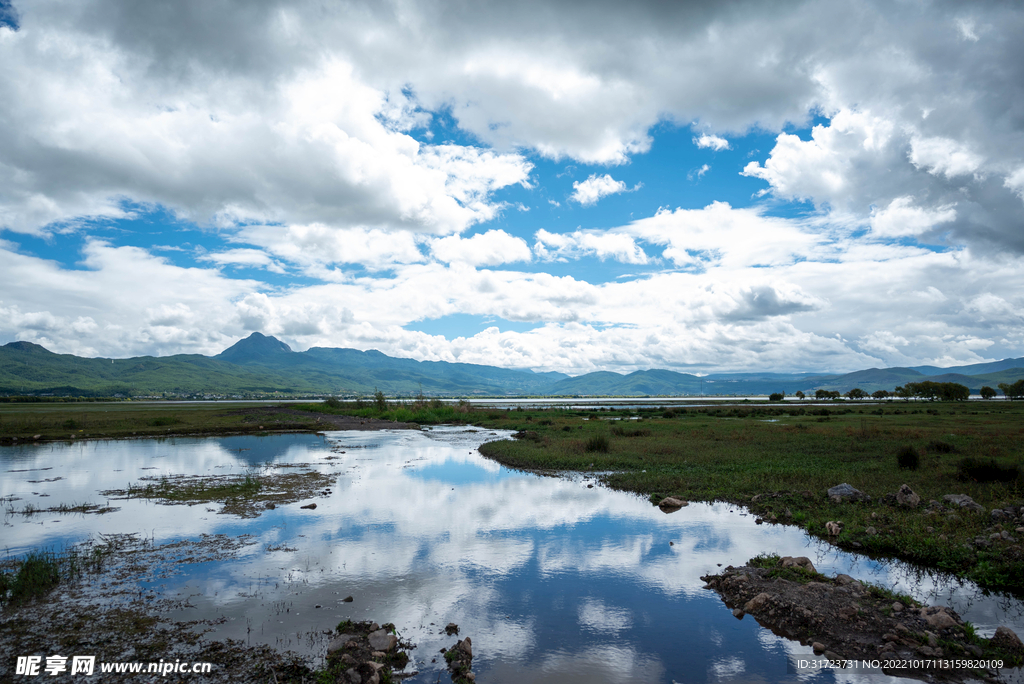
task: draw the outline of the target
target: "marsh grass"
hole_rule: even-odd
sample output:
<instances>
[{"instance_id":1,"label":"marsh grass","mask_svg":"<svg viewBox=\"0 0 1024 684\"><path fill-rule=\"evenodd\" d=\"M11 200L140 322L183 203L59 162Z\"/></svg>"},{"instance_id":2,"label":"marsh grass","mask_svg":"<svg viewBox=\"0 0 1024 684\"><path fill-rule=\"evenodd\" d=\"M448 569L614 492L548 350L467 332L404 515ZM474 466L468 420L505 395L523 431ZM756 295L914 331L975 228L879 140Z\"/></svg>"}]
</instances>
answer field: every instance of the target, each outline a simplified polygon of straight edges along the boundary
<instances>
[{"instance_id":1,"label":"marsh grass","mask_svg":"<svg viewBox=\"0 0 1024 684\"><path fill-rule=\"evenodd\" d=\"M101 571L111 550L107 545L94 546L88 545L78 545L58 551L44 550L35 550L19 557L9 558L0 563L0 605L20 603L46 594L61 583L77 581L87 574L95 574Z\"/></svg>"},{"instance_id":2,"label":"marsh grass","mask_svg":"<svg viewBox=\"0 0 1024 684\"><path fill-rule=\"evenodd\" d=\"M263 487L264 476L257 471L248 471L242 476L212 476L208 477L186 476L163 476L154 482L141 482L137 484L130 484L124 492L127 498L137 498L158 499L175 502L188 502L221 501L231 498L251 498L257 496ZM121 493L120 489L110 493Z\"/></svg>"},{"instance_id":3,"label":"marsh grass","mask_svg":"<svg viewBox=\"0 0 1024 684\"><path fill-rule=\"evenodd\" d=\"M184 406L174 402L155 403L144 405L134 402L110 403L32 403L26 404L0 403L0 441L9 441L62 440L90 438L147 437L183 434L203 434L212 435L262 432L261 428L277 430L316 429L315 416L310 417L284 414L259 416L252 415L252 409L267 409L266 404L234 405L229 408L218 404Z\"/></svg>"}]
</instances>

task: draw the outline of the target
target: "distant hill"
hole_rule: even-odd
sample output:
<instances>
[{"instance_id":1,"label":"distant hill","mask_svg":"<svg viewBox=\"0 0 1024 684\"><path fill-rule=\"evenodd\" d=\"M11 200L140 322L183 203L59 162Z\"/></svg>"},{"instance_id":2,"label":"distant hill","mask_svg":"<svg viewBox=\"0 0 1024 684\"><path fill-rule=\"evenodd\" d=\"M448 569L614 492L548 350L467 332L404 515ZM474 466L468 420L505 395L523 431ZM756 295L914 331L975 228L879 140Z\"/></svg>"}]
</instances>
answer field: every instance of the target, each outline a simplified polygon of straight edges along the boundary
<instances>
[{"instance_id":1,"label":"distant hill","mask_svg":"<svg viewBox=\"0 0 1024 684\"><path fill-rule=\"evenodd\" d=\"M912 367L911 370L915 370L925 375L941 375L953 373L970 376L975 376L1009 370L1024 368L1024 357L1014 359L1006 359L994 362L944 368L929 366Z\"/></svg>"},{"instance_id":2,"label":"distant hill","mask_svg":"<svg viewBox=\"0 0 1024 684\"><path fill-rule=\"evenodd\" d=\"M274 337L254 333L215 356L183 355L121 359L87 358L55 353L30 342L13 342L0 347L0 394L40 394L98 396L187 396L204 395L237 396L310 394L365 395L378 388L390 395L463 395L608 396L764 395L774 392L812 392L818 388L844 392L857 387L869 392L924 380L961 383L976 391L985 384L994 387L1024 377L1024 358L945 369L931 367L869 369L841 375L785 374L766 372L715 374L702 377L659 368L623 374L603 371L573 377L557 372L541 373L483 365L393 358L378 351L315 347L300 353Z\"/></svg>"}]
</instances>

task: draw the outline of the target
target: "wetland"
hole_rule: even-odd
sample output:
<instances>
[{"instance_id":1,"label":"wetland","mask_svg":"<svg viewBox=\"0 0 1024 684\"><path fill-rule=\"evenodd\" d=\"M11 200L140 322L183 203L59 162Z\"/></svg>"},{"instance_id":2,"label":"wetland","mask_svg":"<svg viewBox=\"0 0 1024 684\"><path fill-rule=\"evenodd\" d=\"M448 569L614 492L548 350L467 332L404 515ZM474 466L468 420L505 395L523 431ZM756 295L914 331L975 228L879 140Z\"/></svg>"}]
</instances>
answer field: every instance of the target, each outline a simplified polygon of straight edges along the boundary
<instances>
[{"instance_id":1,"label":"wetland","mask_svg":"<svg viewBox=\"0 0 1024 684\"><path fill-rule=\"evenodd\" d=\"M409 644L411 681L436 681L447 665L438 650L453 644L441 625L456 622L473 641L473 670L481 682L901 681L888 675L793 671L794 661L813 653L808 645L735 615L701 580L762 554L808 557L819 573L847 575L930 604L948 605L984 639L1002 625L1024 634L1024 613L1014 587L1016 481L961 480L959 464L966 458L990 458L1006 469L1015 465L1022 439L1014 403L791 406L751 405L640 409L454 410L446 425L411 424L417 416L339 408L288 407L286 412L203 406L207 423L222 431L226 421L256 417L252 433L207 437L179 406L170 434L126 439L34 439L23 430L17 444L0 449L0 494L5 497L4 537L9 564L32 553L78 553L80 569L45 596L4 607L5 667L17 648L44 649L47 632L28 628L31 619L77 614L69 623L119 625L122 634L150 634L151 656L211 652L214 643L261 651L272 662L231 650L235 668L266 662L266 682L322 665L334 629L344 620L391 622ZM916 538L974 540L953 563L902 563ZM831 503L824 489L847 481L872 498ZM905 483L923 498L922 506L906 509L885 498ZM953 509L941 498L950 493L969 495L986 512ZM918 469L898 468L896 451L907 444L919 453ZM670 495L691 502L667 514L651 503ZM335 417L346 410L350 431L317 428ZM109 657L125 657L131 644L110 642ZM842 521L840 534L829 535L824 523ZM137 427L122 415L119 437ZM942 502L942 511L927 515L929 499ZM993 523L992 509L1006 514Z\"/></svg>"}]
</instances>

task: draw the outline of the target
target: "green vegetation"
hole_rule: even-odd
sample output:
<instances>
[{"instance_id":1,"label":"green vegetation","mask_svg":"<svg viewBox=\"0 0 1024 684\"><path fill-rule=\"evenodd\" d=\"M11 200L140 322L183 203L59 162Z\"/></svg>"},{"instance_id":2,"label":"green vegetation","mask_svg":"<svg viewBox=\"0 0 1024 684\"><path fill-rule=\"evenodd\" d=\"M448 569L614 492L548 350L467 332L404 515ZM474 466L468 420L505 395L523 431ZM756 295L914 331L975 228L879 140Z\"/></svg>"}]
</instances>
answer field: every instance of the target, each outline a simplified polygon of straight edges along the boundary
<instances>
[{"instance_id":1,"label":"green vegetation","mask_svg":"<svg viewBox=\"0 0 1024 684\"><path fill-rule=\"evenodd\" d=\"M333 484L335 477L315 471L294 471L276 472L272 466L260 471L251 470L243 475L218 475L210 476L188 475L164 476L157 478L144 478L124 489L108 490L100 493L105 496L130 499L135 498L155 499L164 504L192 504L206 502L218 502L223 504L222 513L234 514L243 517L258 517L268 504L276 505L289 503L319 495Z\"/></svg>"},{"instance_id":2,"label":"green vegetation","mask_svg":"<svg viewBox=\"0 0 1024 684\"><path fill-rule=\"evenodd\" d=\"M140 404L135 402L95 403L0 403L0 443L18 440L57 440L92 438L165 436L170 435L216 435L291 430L314 430L316 417L269 411L266 404L198 404L186 405L170 402Z\"/></svg>"},{"instance_id":3,"label":"green vegetation","mask_svg":"<svg viewBox=\"0 0 1024 684\"><path fill-rule=\"evenodd\" d=\"M468 402L462 401L456 404L446 403L436 398L428 400L424 399L405 402L387 400L379 390L371 404L360 400L345 402L337 400L304 404L293 404L291 408L316 414L341 415L426 425L450 423L465 423L469 419L471 408Z\"/></svg>"},{"instance_id":4,"label":"green vegetation","mask_svg":"<svg viewBox=\"0 0 1024 684\"><path fill-rule=\"evenodd\" d=\"M44 595L62 582L68 582L77 580L87 573L97 573L102 569L104 561L112 549L109 545L94 546L80 545L59 552L44 550L30 552L23 556L6 559L0 563L0 606L19 603Z\"/></svg>"}]
</instances>

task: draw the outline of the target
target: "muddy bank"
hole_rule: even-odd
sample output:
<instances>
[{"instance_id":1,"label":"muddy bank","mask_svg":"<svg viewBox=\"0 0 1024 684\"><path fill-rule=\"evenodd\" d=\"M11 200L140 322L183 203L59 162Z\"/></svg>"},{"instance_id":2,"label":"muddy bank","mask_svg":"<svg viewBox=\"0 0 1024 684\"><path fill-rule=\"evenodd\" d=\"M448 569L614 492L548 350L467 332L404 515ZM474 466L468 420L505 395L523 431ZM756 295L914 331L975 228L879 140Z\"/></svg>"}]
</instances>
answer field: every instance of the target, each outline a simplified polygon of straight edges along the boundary
<instances>
[{"instance_id":1,"label":"muddy bank","mask_svg":"<svg viewBox=\"0 0 1024 684\"><path fill-rule=\"evenodd\" d=\"M73 657L94 657L92 682L199 682L217 684L232 682L376 684L402 679L412 645L400 639L394 625L344 621L333 631L308 631L302 640L320 644L320 654L327 653L326 664L265 645L251 645L234 639L211 639L207 637L225 618L174 622L161 616L189 606L188 598L166 598L140 587L174 575L182 565L229 559L254 542L253 538L216 535L158 545L133 534L88 541L75 549L75 562L53 557L62 579L51 590L24 599L4 589L6 603L0 611L0 681L14 681L19 657L37 657L38 675L49 681L79 681L81 672L71 674ZM138 664L141 673L103 672L103 665ZM45 671L49 659L58 656L66 659L53 675ZM208 662L210 671L196 673L180 669ZM12 560L2 562L0 571L11 572ZM69 566L78 567L78 574L66 576ZM147 672L153 663L158 671Z\"/></svg>"},{"instance_id":2,"label":"muddy bank","mask_svg":"<svg viewBox=\"0 0 1024 684\"><path fill-rule=\"evenodd\" d=\"M707 588L717 591L739 620L749 613L763 626L782 636L799 641L820 657L832 661L878 661L885 673L922 679L957 681L980 678L991 679L1000 667L1019 666L1024 660L1024 646L1012 631L1001 627L992 639L982 639L953 609L943 606L924 606L910 598L841 574L831 578L817 573L809 559L759 555L740 568L728 567L721 574L703 576Z\"/></svg>"}]
</instances>

